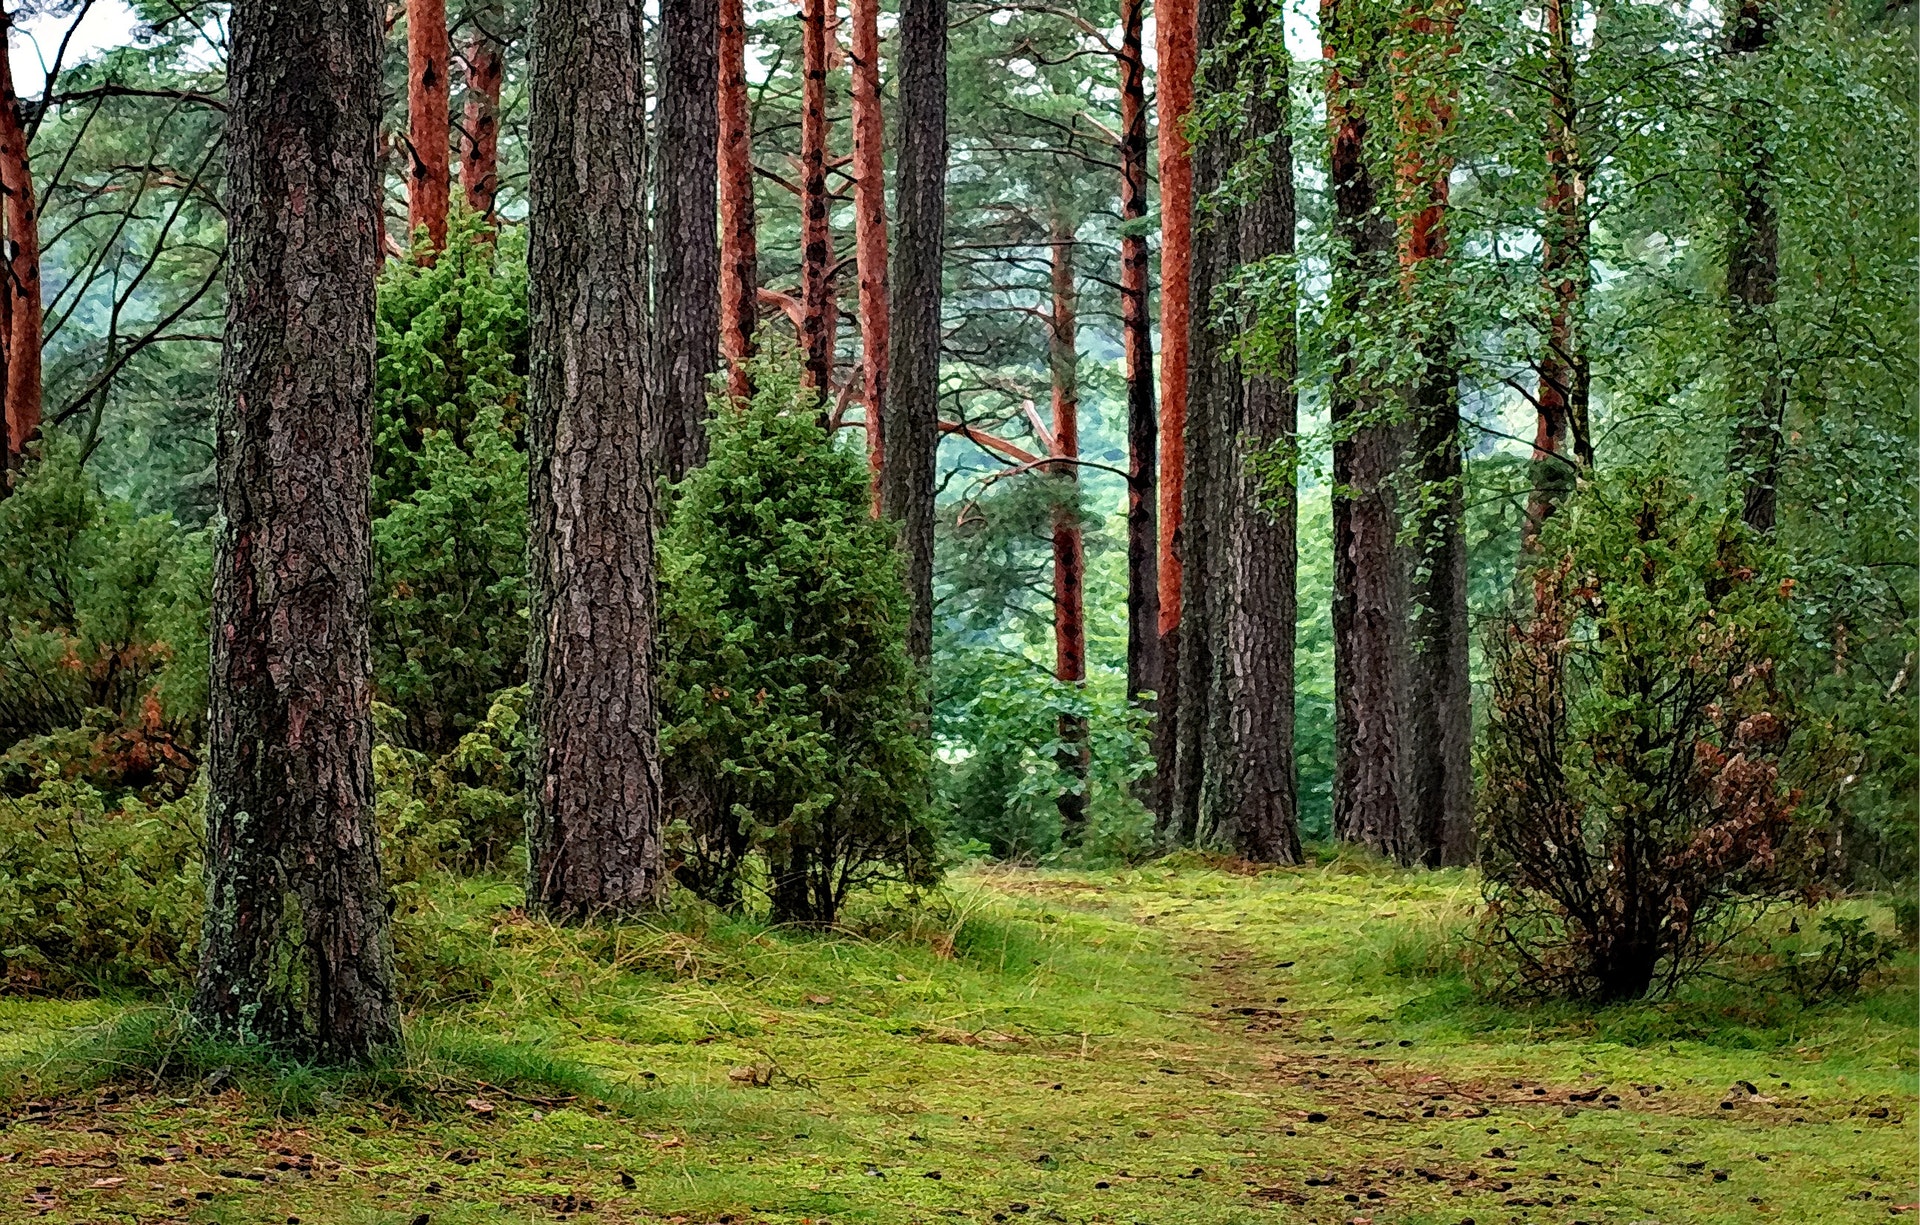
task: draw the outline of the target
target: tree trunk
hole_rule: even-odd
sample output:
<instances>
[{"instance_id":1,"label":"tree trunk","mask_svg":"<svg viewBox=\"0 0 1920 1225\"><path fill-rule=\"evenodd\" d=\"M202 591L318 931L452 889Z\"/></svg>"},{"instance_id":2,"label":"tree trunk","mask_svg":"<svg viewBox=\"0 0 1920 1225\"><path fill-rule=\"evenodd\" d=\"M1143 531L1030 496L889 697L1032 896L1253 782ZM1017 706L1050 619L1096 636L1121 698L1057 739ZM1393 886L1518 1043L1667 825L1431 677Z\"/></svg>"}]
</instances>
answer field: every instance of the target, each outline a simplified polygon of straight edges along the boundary
<instances>
[{"instance_id":1,"label":"tree trunk","mask_svg":"<svg viewBox=\"0 0 1920 1225\"><path fill-rule=\"evenodd\" d=\"M1301 863L1294 749L1297 497L1291 471L1277 488L1256 474L1255 458L1291 453L1297 438L1295 329L1290 317L1274 329L1270 367L1242 373L1242 412L1236 427L1223 435L1227 458L1221 473L1227 598L1213 707L1225 713L1217 762L1211 764L1209 819L1221 843L1254 862ZM1261 78L1256 78L1246 118L1250 190L1239 212L1239 260L1250 262L1294 253L1295 221L1292 151L1287 125L1288 69L1276 13L1264 5L1249 5L1246 19L1275 43Z\"/></svg>"},{"instance_id":2,"label":"tree trunk","mask_svg":"<svg viewBox=\"0 0 1920 1225\"><path fill-rule=\"evenodd\" d=\"M874 515L879 517L882 507L882 471L884 460L884 410L888 348L887 225L885 196L884 127L881 94L878 0L851 0L852 46L853 165L861 350L861 393L863 398Z\"/></svg>"},{"instance_id":3,"label":"tree trunk","mask_svg":"<svg viewBox=\"0 0 1920 1225\"><path fill-rule=\"evenodd\" d=\"M1406 752L1402 741L1409 696L1406 583L1393 485L1408 442L1382 371L1363 367L1342 341L1340 371L1330 395L1335 493L1333 502L1335 706L1334 828L1337 835L1401 862L1410 862L1413 849L1403 810ZM1333 288L1337 309L1353 319L1366 316L1370 297L1392 290L1394 239L1392 221L1379 213L1374 177L1367 160L1368 117L1362 102L1376 54L1368 10L1357 0L1321 0L1321 31L1328 63L1329 169L1335 199Z\"/></svg>"},{"instance_id":4,"label":"tree trunk","mask_svg":"<svg viewBox=\"0 0 1920 1225\"><path fill-rule=\"evenodd\" d=\"M1052 398L1052 456L1065 461L1078 460L1077 291L1073 258L1076 239L1070 222L1057 210L1051 219L1049 239L1052 301L1049 322L1049 363ZM1063 685L1083 689L1086 678L1086 642L1084 616L1084 545L1078 505L1078 465L1074 461L1048 464L1045 470L1072 492L1054 511L1052 527L1056 656L1056 678ZM1080 713L1062 713L1059 717L1060 761L1074 785L1057 798L1064 842L1074 846L1081 840L1087 822L1087 783L1091 762L1088 719Z\"/></svg>"},{"instance_id":5,"label":"tree trunk","mask_svg":"<svg viewBox=\"0 0 1920 1225\"><path fill-rule=\"evenodd\" d=\"M563 920L648 908L659 902L665 883L653 665L655 630L654 547L656 452L645 404L647 250L642 27L637 0L535 0L531 69L529 217L530 371L528 394L531 614L529 723L534 736L529 809L529 906Z\"/></svg>"},{"instance_id":6,"label":"tree trunk","mask_svg":"<svg viewBox=\"0 0 1920 1225\"><path fill-rule=\"evenodd\" d=\"M374 811L369 607L371 450L376 272L382 241L373 204L382 20L372 0L237 0L231 11L228 115L228 309L217 454L222 520L216 545L207 755L207 906L192 1015L213 1031L329 1062L358 1059L398 1041L400 1029Z\"/></svg>"},{"instance_id":7,"label":"tree trunk","mask_svg":"<svg viewBox=\"0 0 1920 1225\"><path fill-rule=\"evenodd\" d=\"M0 188L5 194L4 220L10 255L7 261L10 288L6 334L7 368L5 403L10 451L17 458L38 433L42 410L42 314L38 212L22 111L11 72L10 49L0 43ZM0 40L5 38L12 25L11 17L0 13Z\"/></svg>"},{"instance_id":8,"label":"tree trunk","mask_svg":"<svg viewBox=\"0 0 1920 1225\"><path fill-rule=\"evenodd\" d=\"M1180 557L1186 435L1193 184L1183 123L1193 103L1197 27L1194 0L1165 0L1156 7L1158 157L1162 223L1161 288L1161 359L1157 567L1160 670L1165 690L1159 699L1154 739L1157 778L1155 807L1163 839L1178 841L1180 824L1171 810L1179 734L1178 682L1183 580Z\"/></svg>"},{"instance_id":9,"label":"tree trunk","mask_svg":"<svg viewBox=\"0 0 1920 1225\"><path fill-rule=\"evenodd\" d=\"M1121 8L1122 43L1119 62L1121 125L1120 159L1121 163L1120 214L1123 224L1135 228L1121 237L1121 300L1129 459L1127 533L1128 567L1128 697L1134 701L1165 686L1160 674L1157 514L1157 432L1152 322L1149 298L1150 252L1143 224L1147 214L1147 139L1142 0L1123 0Z\"/></svg>"},{"instance_id":10,"label":"tree trunk","mask_svg":"<svg viewBox=\"0 0 1920 1225\"><path fill-rule=\"evenodd\" d=\"M718 0L664 0L660 12L655 191L652 411L659 430L658 455L665 479L677 482L707 459L707 382L719 364L720 255L717 225L719 30Z\"/></svg>"},{"instance_id":11,"label":"tree trunk","mask_svg":"<svg viewBox=\"0 0 1920 1225\"><path fill-rule=\"evenodd\" d=\"M470 15L475 28L466 48L467 87L465 92L460 177L468 207L497 226L499 108L503 84L506 42L504 14L497 0L484 0Z\"/></svg>"},{"instance_id":12,"label":"tree trunk","mask_svg":"<svg viewBox=\"0 0 1920 1225\"><path fill-rule=\"evenodd\" d=\"M1735 148L1729 161L1734 167L1731 235L1725 262L1730 321L1728 388L1735 435L1729 453L1729 474L1744 488L1743 519L1754 530L1770 533L1775 525L1786 403L1778 351L1773 342L1771 314L1778 293L1778 220L1769 192L1772 168L1765 132L1765 101L1752 90L1752 82L1742 81L1737 88L1732 115ZM1768 48L1774 16L1765 0L1738 0L1728 42L1738 70L1751 72Z\"/></svg>"},{"instance_id":13,"label":"tree trunk","mask_svg":"<svg viewBox=\"0 0 1920 1225\"><path fill-rule=\"evenodd\" d=\"M803 94L801 124L801 207L802 211L801 292L802 311L799 342L803 360L804 383L824 397L830 394L833 365L832 274L834 261L826 177L826 148L829 137L827 98L829 0L802 0Z\"/></svg>"},{"instance_id":14,"label":"tree trunk","mask_svg":"<svg viewBox=\"0 0 1920 1225\"><path fill-rule=\"evenodd\" d=\"M899 521L912 607L908 638L909 653L924 668L930 665L932 650L932 565L939 380L947 134L946 116L947 0L901 0L899 34L899 92L896 167L896 219L890 269L892 311L884 436L883 499L885 512Z\"/></svg>"},{"instance_id":15,"label":"tree trunk","mask_svg":"<svg viewBox=\"0 0 1920 1225\"><path fill-rule=\"evenodd\" d=\"M445 0L407 0L408 102L410 169L408 199L409 239L424 226L433 251L445 248L450 188L450 72L451 50L446 20Z\"/></svg>"},{"instance_id":16,"label":"tree trunk","mask_svg":"<svg viewBox=\"0 0 1920 1225\"><path fill-rule=\"evenodd\" d=\"M720 233L720 352L728 364L728 393L741 399L753 394L746 364L754 353L754 338L758 317L757 231L753 189L752 126L745 66L746 27L742 0L719 0L718 137Z\"/></svg>"}]
</instances>

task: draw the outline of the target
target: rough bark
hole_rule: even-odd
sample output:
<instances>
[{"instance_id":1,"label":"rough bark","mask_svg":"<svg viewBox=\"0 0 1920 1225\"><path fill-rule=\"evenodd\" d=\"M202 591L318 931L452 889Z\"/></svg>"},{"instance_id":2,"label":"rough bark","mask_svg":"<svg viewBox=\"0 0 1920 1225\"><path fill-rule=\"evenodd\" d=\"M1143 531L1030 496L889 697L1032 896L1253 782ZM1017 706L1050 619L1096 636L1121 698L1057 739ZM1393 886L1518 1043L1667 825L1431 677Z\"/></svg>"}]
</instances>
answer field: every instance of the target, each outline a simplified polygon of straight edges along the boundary
<instances>
[{"instance_id":1,"label":"rough bark","mask_svg":"<svg viewBox=\"0 0 1920 1225\"><path fill-rule=\"evenodd\" d=\"M1123 223L1137 228L1121 238L1121 298L1129 464L1127 527L1128 573L1128 696L1133 699L1161 690L1159 632L1157 467L1158 457L1152 318L1149 298L1150 256L1147 235L1140 227L1147 215L1147 133L1142 0L1122 0L1120 64L1121 156L1120 214Z\"/></svg>"},{"instance_id":2,"label":"rough bark","mask_svg":"<svg viewBox=\"0 0 1920 1225\"><path fill-rule=\"evenodd\" d=\"M208 734L207 909L192 1015L215 1032L328 1061L356 1060L397 1041L400 1029L374 811L369 610L371 437L374 357L374 278L381 251L374 178L382 22L372 0L238 0L231 10L228 117L228 311L216 453L222 518L216 548Z\"/></svg>"},{"instance_id":3,"label":"rough bark","mask_svg":"<svg viewBox=\"0 0 1920 1225\"><path fill-rule=\"evenodd\" d=\"M803 92L801 122L800 176L802 221L800 282L802 311L799 337L805 385L829 396L833 366L832 275L834 262L826 174L826 148L829 137L826 78L829 70L829 0L802 0Z\"/></svg>"},{"instance_id":4,"label":"rough bark","mask_svg":"<svg viewBox=\"0 0 1920 1225\"><path fill-rule=\"evenodd\" d=\"M1362 367L1342 343L1343 361L1330 396L1335 494L1332 508L1335 566L1332 611L1335 664L1335 764L1333 818L1336 835L1402 862L1410 862L1413 848L1402 807L1405 788L1405 717L1409 699L1407 667L1408 602L1394 485L1407 448L1406 430L1380 371ZM1368 296L1394 284L1394 229L1378 207L1377 188L1366 152L1369 118L1360 99L1375 65L1377 32L1363 0L1321 0L1321 31L1328 64L1327 87L1330 140L1330 176L1335 196L1333 290L1344 313L1357 319L1365 313Z\"/></svg>"},{"instance_id":5,"label":"rough bark","mask_svg":"<svg viewBox=\"0 0 1920 1225\"><path fill-rule=\"evenodd\" d=\"M450 192L450 74L451 52L444 0L407 0L408 106L410 168L408 194L408 220L410 236L424 227L433 251L445 248Z\"/></svg>"},{"instance_id":6,"label":"rough bark","mask_svg":"<svg viewBox=\"0 0 1920 1225\"><path fill-rule=\"evenodd\" d=\"M1074 265L1075 236L1070 222L1056 211L1050 221L1051 307L1049 318L1049 359L1052 424L1051 455L1066 462L1048 463L1046 471L1075 495L1070 503L1055 507L1052 526L1056 677L1063 685L1083 687L1086 679L1086 640L1084 614L1084 544L1077 502L1078 460L1077 290ZM1088 720L1083 714L1063 713L1059 716L1060 761L1075 785L1060 794L1057 803L1065 843L1078 844L1084 832L1087 814L1087 779L1091 763Z\"/></svg>"},{"instance_id":7,"label":"rough bark","mask_svg":"<svg viewBox=\"0 0 1920 1225\"><path fill-rule=\"evenodd\" d=\"M529 200L530 374L528 394L531 612L532 760L529 811L529 906L564 920L652 907L664 888L653 658L655 634L654 538L656 462L645 400L647 258L641 10L636 0L537 0L533 12Z\"/></svg>"},{"instance_id":8,"label":"rough bark","mask_svg":"<svg viewBox=\"0 0 1920 1225\"><path fill-rule=\"evenodd\" d=\"M1160 669L1166 687L1159 700L1154 739L1157 777L1155 810L1163 839L1178 840L1180 824L1171 811L1180 720L1178 685L1183 582L1180 544L1184 495L1187 395L1189 364L1189 285L1192 233L1192 176L1184 125L1192 105L1196 56L1197 16L1194 0L1164 0L1156 6L1156 99L1162 242L1161 265L1161 333L1157 571Z\"/></svg>"},{"instance_id":9,"label":"rough bark","mask_svg":"<svg viewBox=\"0 0 1920 1225\"><path fill-rule=\"evenodd\" d=\"M465 48L466 86L463 104L460 177L467 207L497 225L499 111L504 75L506 40L505 14L497 0L489 0L476 6L470 16L474 28Z\"/></svg>"},{"instance_id":10,"label":"rough bark","mask_svg":"<svg viewBox=\"0 0 1920 1225\"><path fill-rule=\"evenodd\" d=\"M758 319L757 226L753 191L752 126L745 66L746 27L742 0L719 0L718 139L720 234L720 351L728 366L728 393L743 399L753 392L746 364L754 353L754 336Z\"/></svg>"},{"instance_id":11,"label":"rough bark","mask_svg":"<svg viewBox=\"0 0 1920 1225\"><path fill-rule=\"evenodd\" d=\"M947 0L901 0L899 34L899 91L896 166L896 208L890 271L892 309L884 438L883 509L899 522L912 608L908 637L909 654L924 668L930 664L932 647L932 565L941 327L940 314L945 212Z\"/></svg>"},{"instance_id":12,"label":"rough bark","mask_svg":"<svg viewBox=\"0 0 1920 1225\"><path fill-rule=\"evenodd\" d=\"M1734 433L1729 453L1729 474L1743 489L1743 520L1754 530L1770 533L1775 525L1787 394L1772 333L1772 311L1778 292L1778 219L1770 196L1771 158L1765 135L1765 101L1745 82L1737 93L1732 118L1734 135L1731 233L1725 261L1730 323L1728 390ZM1747 68L1768 50L1774 17L1765 0L1738 0L1729 35L1729 50L1742 68Z\"/></svg>"},{"instance_id":13,"label":"rough bark","mask_svg":"<svg viewBox=\"0 0 1920 1225\"><path fill-rule=\"evenodd\" d=\"M852 54L853 160L859 321L861 350L861 395L863 400L874 515L881 514L884 453L884 413L888 345L887 232L884 155L884 123L881 94L878 0L851 0Z\"/></svg>"},{"instance_id":14,"label":"rough bark","mask_svg":"<svg viewBox=\"0 0 1920 1225\"><path fill-rule=\"evenodd\" d=\"M11 72L10 50L0 44L0 190L5 192L4 216L9 255L7 259L7 303L5 411L11 452L17 457L38 433L42 410L42 313L38 212L23 115ZM13 19L0 13L0 39L6 38Z\"/></svg>"},{"instance_id":15,"label":"rough bark","mask_svg":"<svg viewBox=\"0 0 1920 1225\"><path fill-rule=\"evenodd\" d=\"M721 255L717 227L719 20L718 0L663 0L660 13L654 208L654 299L652 343L652 409L659 431L657 453L665 478L676 482L705 461L708 381L719 365Z\"/></svg>"}]
</instances>

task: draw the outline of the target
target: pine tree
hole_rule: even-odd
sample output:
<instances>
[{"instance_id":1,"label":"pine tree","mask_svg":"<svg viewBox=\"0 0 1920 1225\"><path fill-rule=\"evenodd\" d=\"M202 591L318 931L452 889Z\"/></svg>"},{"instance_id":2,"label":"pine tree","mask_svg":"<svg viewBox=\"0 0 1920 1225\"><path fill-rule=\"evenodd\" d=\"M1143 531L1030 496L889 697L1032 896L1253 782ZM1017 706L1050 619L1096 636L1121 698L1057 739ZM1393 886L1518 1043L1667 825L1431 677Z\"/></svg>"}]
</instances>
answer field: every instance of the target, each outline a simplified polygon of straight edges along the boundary
<instances>
[{"instance_id":1,"label":"pine tree","mask_svg":"<svg viewBox=\"0 0 1920 1225\"><path fill-rule=\"evenodd\" d=\"M408 223L410 233L425 228L432 251L445 248L450 190L450 72L451 50L447 26L445 0L407 0L408 105L408 138L410 161L408 188Z\"/></svg>"},{"instance_id":2,"label":"pine tree","mask_svg":"<svg viewBox=\"0 0 1920 1225\"><path fill-rule=\"evenodd\" d=\"M661 7L657 152L654 192L654 293L651 407L661 430L659 445L663 474L675 482L705 460L708 380L718 366L720 291L720 245L716 228L719 121L719 0L669 0Z\"/></svg>"}]
</instances>

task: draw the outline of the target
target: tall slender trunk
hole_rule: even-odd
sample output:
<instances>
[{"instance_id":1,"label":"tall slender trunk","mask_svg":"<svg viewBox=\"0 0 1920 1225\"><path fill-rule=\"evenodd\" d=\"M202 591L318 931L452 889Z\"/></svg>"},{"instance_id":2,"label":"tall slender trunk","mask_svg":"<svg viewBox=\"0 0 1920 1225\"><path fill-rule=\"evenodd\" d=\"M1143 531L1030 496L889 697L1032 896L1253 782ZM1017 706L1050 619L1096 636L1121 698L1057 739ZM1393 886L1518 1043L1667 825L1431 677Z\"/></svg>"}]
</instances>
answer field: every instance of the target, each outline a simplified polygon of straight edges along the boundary
<instances>
[{"instance_id":1,"label":"tall slender trunk","mask_svg":"<svg viewBox=\"0 0 1920 1225\"><path fill-rule=\"evenodd\" d=\"M433 251L445 248L450 190L450 70L451 52L444 0L407 0L408 40L408 135L411 162L408 198L409 231L416 232L424 226Z\"/></svg>"},{"instance_id":2,"label":"tall slender trunk","mask_svg":"<svg viewBox=\"0 0 1920 1225\"><path fill-rule=\"evenodd\" d=\"M1154 740L1157 777L1155 810L1163 839L1178 840L1182 833L1171 809L1179 734L1178 676L1183 583L1180 541L1184 495L1193 199L1192 176L1184 124L1192 105L1196 59L1197 15L1194 0L1160 0L1156 8L1158 159L1161 201L1161 378L1160 382L1157 582L1161 675L1165 689L1159 699Z\"/></svg>"},{"instance_id":3,"label":"tall slender trunk","mask_svg":"<svg viewBox=\"0 0 1920 1225\"><path fill-rule=\"evenodd\" d=\"M1272 470L1272 456L1290 453L1297 439L1297 338L1290 313L1282 322L1244 320L1271 335L1270 365L1242 372L1241 411L1237 427L1222 433L1227 453L1221 474L1223 541L1228 592L1212 706L1223 714L1218 761L1212 764L1206 816L1219 841L1251 861L1291 864L1301 862L1294 750L1297 497L1291 470L1276 488L1257 473ZM1243 145L1249 189L1239 215L1239 259L1246 263L1294 253L1295 221L1292 148L1287 126L1289 83L1277 6L1250 3L1243 18L1275 48L1252 83Z\"/></svg>"},{"instance_id":4,"label":"tall slender trunk","mask_svg":"<svg viewBox=\"0 0 1920 1225\"><path fill-rule=\"evenodd\" d=\"M653 376L651 411L659 429L658 453L664 477L675 482L706 461L708 380L719 366L721 256L717 228L719 29L719 0L663 0L660 10L654 223Z\"/></svg>"},{"instance_id":5,"label":"tall slender trunk","mask_svg":"<svg viewBox=\"0 0 1920 1225\"><path fill-rule=\"evenodd\" d=\"M373 801L369 588L371 564L370 508L376 272L382 241L373 204L382 20L373 0L235 0L230 21L228 140L228 305L217 457L222 518L216 545L207 755L206 917L192 1012L199 1024L236 1039L274 1043L301 1057L348 1062L394 1044L401 1035Z\"/></svg>"},{"instance_id":6,"label":"tall slender trunk","mask_svg":"<svg viewBox=\"0 0 1920 1225\"><path fill-rule=\"evenodd\" d=\"M1338 836L1405 863L1414 851L1403 807L1406 770L1405 719L1408 702L1408 607L1404 557L1398 541L1400 522L1393 486L1407 450L1407 437L1382 371L1365 365L1341 342L1341 365L1330 396L1335 494L1333 503L1335 707L1334 829ZM1377 66L1379 28L1363 0L1321 0L1321 36L1328 64L1329 172L1335 198L1333 292L1339 310L1355 318L1369 312L1369 298L1393 290L1393 224L1377 207L1377 188L1367 155L1369 117L1362 101L1369 77Z\"/></svg>"},{"instance_id":7,"label":"tall slender trunk","mask_svg":"<svg viewBox=\"0 0 1920 1225\"><path fill-rule=\"evenodd\" d=\"M752 357L758 316L757 229L753 190L752 127L745 64L746 27L742 0L719 0L718 139L720 234L720 350L728 365L729 394L743 399L753 392L745 363Z\"/></svg>"},{"instance_id":8,"label":"tall slender trunk","mask_svg":"<svg viewBox=\"0 0 1920 1225\"><path fill-rule=\"evenodd\" d=\"M892 301L883 476L883 510L899 522L912 608L908 637L909 654L924 668L930 664L932 649L932 565L941 324L941 305L947 151L947 0L900 0L898 139L896 158L896 217L889 277Z\"/></svg>"},{"instance_id":9,"label":"tall slender trunk","mask_svg":"<svg viewBox=\"0 0 1920 1225\"><path fill-rule=\"evenodd\" d=\"M1729 475L1744 488L1743 519L1754 530L1770 533L1776 522L1787 393L1779 372L1779 356L1771 330L1778 280L1778 220L1770 195L1772 160L1765 133L1767 103L1750 79L1737 85L1732 119L1734 148L1728 161L1734 168L1731 233L1726 254L1726 276L1729 311L1728 392L1735 433L1729 452ZM1737 0L1728 42L1737 71L1752 75L1769 46L1774 16L1766 0Z\"/></svg>"},{"instance_id":10,"label":"tall slender trunk","mask_svg":"<svg viewBox=\"0 0 1920 1225\"><path fill-rule=\"evenodd\" d=\"M1121 272L1120 285L1126 391L1129 466L1127 513L1128 603L1127 693L1132 701L1164 687L1160 671L1157 511L1157 431L1152 322L1149 298L1150 250L1143 226L1147 213L1148 144L1143 37L1144 0L1122 0L1119 68L1121 124L1120 157L1121 164L1120 217L1130 229L1120 241Z\"/></svg>"},{"instance_id":11,"label":"tall slender trunk","mask_svg":"<svg viewBox=\"0 0 1920 1225\"><path fill-rule=\"evenodd\" d=\"M536 0L532 16L529 211L530 376L528 390L531 616L529 676L532 685L528 903L535 909L565 919L648 908L658 902L665 884L654 676L656 444L645 400L647 248L642 14L638 0Z\"/></svg>"},{"instance_id":12,"label":"tall slender trunk","mask_svg":"<svg viewBox=\"0 0 1920 1225\"><path fill-rule=\"evenodd\" d=\"M833 255L826 173L826 148L829 137L827 98L829 0L802 0L803 94L801 124L801 315L800 338L805 384L824 396L829 394L834 357L831 320Z\"/></svg>"},{"instance_id":13,"label":"tall slender trunk","mask_svg":"<svg viewBox=\"0 0 1920 1225\"><path fill-rule=\"evenodd\" d=\"M506 46L505 15L498 0L483 0L469 15L474 28L465 48L466 84L463 109L460 177L467 207L497 225L499 110L503 84Z\"/></svg>"},{"instance_id":14,"label":"tall slender trunk","mask_svg":"<svg viewBox=\"0 0 1920 1225\"><path fill-rule=\"evenodd\" d=\"M1078 460L1077 289L1074 262L1075 235L1068 219L1056 209L1050 220L1051 308L1049 319L1049 363L1052 400L1052 456L1065 461ZM1056 678L1064 685L1083 688L1086 680L1086 641L1084 617L1084 545L1078 505L1078 464L1073 462L1050 463L1045 470L1072 492L1054 511L1052 527L1056 661ZM1078 844L1085 829L1088 799L1086 790L1091 761L1088 720L1084 714L1064 711L1059 717L1060 760L1074 784L1057 798L1064 842Z\"/></svg>"},{"instance_id":15,"label":"tall slender trunk","mask_svg":"<svg viewBox=\"0 0 1920 1225\"><path fill-rule=\"evenodd\" d=\"M880 42L878 32L878 0L851 0L855 223L861 345L861 392L863 397L874 516L878 517L882 508L882 471L884 460L884 404L887 376L888 327L887 250L884 153L884 122L880 89Z\"/></svg>"},{"instance_id":16,"label":"tall slender trunk","mask_svg":"<svg viewBox=\"0 0 1920 1225\"><path fill-rule=\"evenodd\" d=\"M11 71L10 50L0 41L0 190L5 192L4 218L9 254L7 261L8 316L5 337L7 354L6 409L10 452L17 458L38 433L42 411L42 392L40 252L37 205L23 115ZM11 17L0 13L0 39L6 39L12 23Z\"/></svg>"}]
</instances>

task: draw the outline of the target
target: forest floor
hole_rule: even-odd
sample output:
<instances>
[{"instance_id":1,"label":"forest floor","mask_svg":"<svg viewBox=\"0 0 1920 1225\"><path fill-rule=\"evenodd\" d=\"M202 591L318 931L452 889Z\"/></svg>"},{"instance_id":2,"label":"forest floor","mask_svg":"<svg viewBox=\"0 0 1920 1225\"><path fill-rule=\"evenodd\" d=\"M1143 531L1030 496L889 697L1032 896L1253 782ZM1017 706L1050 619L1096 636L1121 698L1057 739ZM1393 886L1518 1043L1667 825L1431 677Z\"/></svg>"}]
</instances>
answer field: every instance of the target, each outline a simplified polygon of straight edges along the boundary
<instances>
[{"instance_id":1,"label":"forest floor","mask_svg":"<svg viewBox=\"0 0 1920 1225\"><path fill-rule=\"evenodd\" d=\"M399 1102L312 1088L233 1088L237 1076L61 1089L48 1052L139 1007L97 1000L0 1002L0 1048L17 1083L0 1138L0 1219L60 1222L675 1222L692 1225L1069 1221L1153 1225L1265 1222L1394 1225L1614 1222L1885 1222L1916 1214L1916 996L1912 953L1860 998L1809 1007L1768 988L1713 980L1663 1003L1600 1009L1501 1006L1475 994L1459 965L1475 886L1464 873L1401 873L1340 859L1312 868L1249 875L1192 858L1112 872L988 869L959 872L927 906L872 909L845 934L783 932L701 911L646 925L564 932L525 918L504 881L448 882L417 893L402 914L401 949L416 978L409 1024L421 1045L507 1043ZM530 1050L592 1068L621 1090L598 1101L518 1088L485 1071L501 1050ZM1762 980L1783 935L1733 967Z\"/></svg>"}]
</instances>

